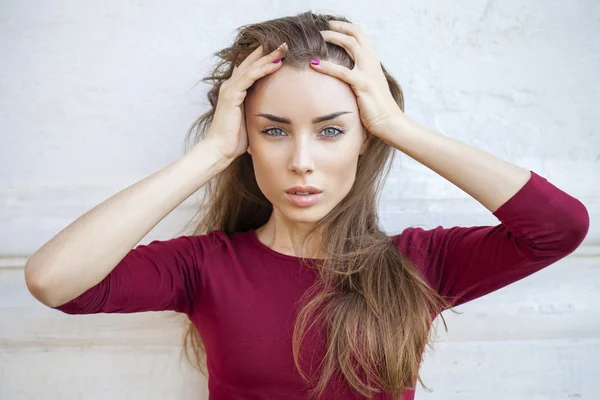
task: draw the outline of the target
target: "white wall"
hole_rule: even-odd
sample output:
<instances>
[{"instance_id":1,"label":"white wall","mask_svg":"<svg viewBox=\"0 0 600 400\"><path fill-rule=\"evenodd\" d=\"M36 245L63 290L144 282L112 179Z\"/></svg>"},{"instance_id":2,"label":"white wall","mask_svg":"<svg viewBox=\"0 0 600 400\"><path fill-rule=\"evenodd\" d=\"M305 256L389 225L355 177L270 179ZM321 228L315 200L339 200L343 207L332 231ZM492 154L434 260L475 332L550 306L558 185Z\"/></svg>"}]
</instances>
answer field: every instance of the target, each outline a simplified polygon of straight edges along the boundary
<instances>
[{"instance_id":1,"label":"white wall","mask_svg":"<svg viewBox=\"0 0 600 400\"><path fill-rule=\"evenodd\" d=\"M383 63L404 87L408 116L449 136L491 152L518 165L532 169L585 203L593 221L586 241L576 253L533 276L459 308L464 315L447 314L450 334L441 334L436 353L425 358L423 376L432 393L418 389L417 399L553 399L592 398L600 391L598 359L600 355L600 276L598 266L600 228L596 222L600 212L600 144L598 107L600 95L600 4L594 0L560 1L384 1L351 3L340 1L245 2L168 1L0 1L0 399L128 398L132 399L207 398L205 382L179 361L180 333L176 320L166 313L123 315L67 316L36 303L24 287L22 266L27 257L66 225L109 196L178 159L183 153L183 137L192 120L206 108L205 85L193 87L212 63L212 53L229 44L238 26L308 10L339 13L364 26ZM494 224L498 222L484 207L444 179L403 154L386 187L380 215L387 230L396 232L406 226L467 225ZM175 236L195 207L193 196L162 221L142 242Z\"/></svg>"}]
</instances>

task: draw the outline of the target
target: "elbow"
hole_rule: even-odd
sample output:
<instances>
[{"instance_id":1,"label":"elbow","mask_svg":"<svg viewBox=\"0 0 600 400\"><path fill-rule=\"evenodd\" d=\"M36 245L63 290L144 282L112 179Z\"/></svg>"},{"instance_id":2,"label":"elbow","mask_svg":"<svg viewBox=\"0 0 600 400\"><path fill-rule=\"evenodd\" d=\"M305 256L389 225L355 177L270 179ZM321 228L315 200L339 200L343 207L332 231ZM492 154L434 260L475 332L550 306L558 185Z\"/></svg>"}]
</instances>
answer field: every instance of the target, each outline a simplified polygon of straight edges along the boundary
<instances>
[{"instance_id":1,"label":"elbow","mask_svg":"<svg viewBox=\"0 0 600 400\"><path fill-rule=\"evenodd\" d=\"M575 251L584 241L588 233L590 225L590 218L587 210L581 202L577 201L572 207L569 212L564 214L564 217L559 216L554 220L548 222L552 225L552 229L545 239L541 237L532 244L528 246L530 249L529 254L530 258L540 261L550 259L556 261L569 255Z\"/></svg>"},{"instance_id":2,"label":"elbow","mask_svg":"<svg viewBox=\"0 0 600 400\"><path fill-rule=\"evenodd\" d=\"M43 304L51 308L55 308L61 305L60 301L56 297L52 295L53 292L49 284L47 279L43 277L39 267L27 262L24 269L24 276L27 289L34 298Z\"/></svg>"},{"instance_id":3,"label":"elbow","mask_svg":"<svg viewBox=\"0 0 600 400\"><path fill-rule=\"evenodd\" d=\"M584 241L589 231L590 225L590 219L589 214L585 206L579 201L579 206L577 212L569 225L569 227L564 233L564 237L561 248L564 251L565 255L574 252Z\"/></svg>"}]
</instances>

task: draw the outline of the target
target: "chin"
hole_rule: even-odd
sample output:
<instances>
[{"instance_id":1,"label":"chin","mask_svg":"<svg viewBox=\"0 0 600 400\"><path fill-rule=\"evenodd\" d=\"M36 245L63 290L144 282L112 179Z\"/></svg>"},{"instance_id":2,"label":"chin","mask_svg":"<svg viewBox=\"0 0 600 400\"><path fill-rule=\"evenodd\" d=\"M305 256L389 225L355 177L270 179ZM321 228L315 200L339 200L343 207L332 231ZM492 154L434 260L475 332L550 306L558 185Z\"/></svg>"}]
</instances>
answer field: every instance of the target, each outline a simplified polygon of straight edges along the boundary
<instances>
[{"instance_id":1,"label":"chin","mask_svg":"<svg viewBox=\"0 0 600 400\"><path fill-rule=\"evenodd\" d=\"M286 209L285 216L289 219L295 222L302 223L314 223L319 221L325 217L331 210L329 209L325 210L325 209L316 205L311 207L296 207L292 206Z\"/></svg>"},{"instance_id":2,"label":"chin","mask_svg":"<svg viewBox=\"0 0 600 400\"><path fill-rule=\"evenodd\" d=\"M276 207L280 213L287 219L294 222L301 223L313 223L318 221L324 217L327 213L318 204L308 207L298 207L288 203L281 206Z\"/></svg>"}]
</instances>

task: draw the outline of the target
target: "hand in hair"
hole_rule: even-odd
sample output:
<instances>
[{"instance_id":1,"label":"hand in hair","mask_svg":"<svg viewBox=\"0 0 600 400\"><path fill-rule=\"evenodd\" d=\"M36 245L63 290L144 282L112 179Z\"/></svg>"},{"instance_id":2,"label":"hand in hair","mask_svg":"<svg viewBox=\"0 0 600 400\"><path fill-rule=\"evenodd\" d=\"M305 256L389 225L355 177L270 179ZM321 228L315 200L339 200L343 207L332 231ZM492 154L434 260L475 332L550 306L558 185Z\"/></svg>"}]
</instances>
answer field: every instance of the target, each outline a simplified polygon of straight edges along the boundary
<instances>
[{"instance_id":1,"label":"hand in hair","mask_svg":"<svg viewBox=\"0 0 600 400\"><path fill-rule=\"evenodd\" d=\"M321 60L317 63L310 63L314 70L327 74L348 83L356 96L362 123L369 132L385 140L383 136L386 131L385 126L392 119L403 113L390 91L387 80L377 56L372 46L360 25L334 20L328 22L332 30L320 31L325 41L344 48L349 55L353 59L355 64L352 70L330 61Z\"/></svg>"},{"instance_id":2,"label":"hand in hair","mask_svg":"<svg viewBox=\"0 0 600 400\"><path fill-rule=\"evenodd\" d=\"M219 95L213 119L206 139L215 141L218 149L226 158L234 159L248 150L248 140L243 105L248 89L253 83L261 78L278 70L282 64L281 59L287 51L287 45L284 43L275 50L269 54L263 56L263 46L258 46L238 67L234 66L232 76L222 83L219 89Z\"/></svg>"}]
</instances>

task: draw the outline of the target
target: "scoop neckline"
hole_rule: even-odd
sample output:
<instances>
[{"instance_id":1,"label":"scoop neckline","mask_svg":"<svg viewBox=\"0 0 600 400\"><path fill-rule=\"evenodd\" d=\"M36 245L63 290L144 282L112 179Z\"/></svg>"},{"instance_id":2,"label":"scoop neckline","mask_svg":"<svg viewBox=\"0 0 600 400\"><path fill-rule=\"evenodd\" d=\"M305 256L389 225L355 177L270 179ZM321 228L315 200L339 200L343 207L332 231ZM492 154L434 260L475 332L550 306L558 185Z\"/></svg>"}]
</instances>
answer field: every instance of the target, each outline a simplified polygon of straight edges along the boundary
<instances>
[{"instance_id":1,"label":"scoop neckline","mask_svg":"<svg viewBox=\"0 0 600 400\"><path fill-rule=\"evenodd\" d=\"M271 255L284 260L289 261L297 262L301 262L302 258L300 257L289 255L275 251L260 241L254 229L249 229L249 236L252 241L265 252ZM317 262L324 261L323 259L305 258L304 260L311 262Z\"/></svg>"}]
</instances>

